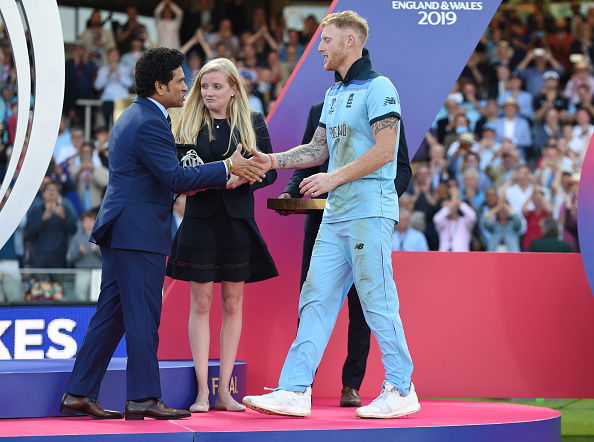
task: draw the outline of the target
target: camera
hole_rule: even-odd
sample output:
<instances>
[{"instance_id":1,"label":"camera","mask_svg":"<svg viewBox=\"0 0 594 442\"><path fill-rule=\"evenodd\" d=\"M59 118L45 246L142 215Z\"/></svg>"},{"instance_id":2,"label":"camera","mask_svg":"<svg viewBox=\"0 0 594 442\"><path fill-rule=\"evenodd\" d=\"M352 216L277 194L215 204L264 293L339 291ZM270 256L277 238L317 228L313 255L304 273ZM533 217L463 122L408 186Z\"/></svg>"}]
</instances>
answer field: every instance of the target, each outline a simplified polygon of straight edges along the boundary
<instances>
[{"instance_id":1,"label":"camera","mask_svg":"<svg viewBox=\"0 0 594 442\"><path fill-rule=\"evenodd\" d=\"M534 56L544 56L546 53L546 51L542 48L535 48L533 52Z\"/></svg>"}]
</instances>

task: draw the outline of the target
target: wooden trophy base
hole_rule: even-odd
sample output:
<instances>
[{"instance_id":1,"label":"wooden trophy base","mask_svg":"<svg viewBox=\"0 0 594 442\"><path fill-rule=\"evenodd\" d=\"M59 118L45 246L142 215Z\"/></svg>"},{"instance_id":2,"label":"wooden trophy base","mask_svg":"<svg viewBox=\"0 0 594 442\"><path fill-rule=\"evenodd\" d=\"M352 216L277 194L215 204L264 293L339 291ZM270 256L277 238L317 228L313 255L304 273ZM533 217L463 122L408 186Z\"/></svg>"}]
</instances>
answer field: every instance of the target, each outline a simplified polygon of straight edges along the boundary
<instances>
[{"instance_id":1,"label":"wooden trophy base","mask_svg":"<svg viewBox=\"0 0 594 442\"><path fill-rule=\"evenodd\" d=\"M267 201L267 208L275 210L286 210L294 213L305 214L319 212L320 210L324 210L326 199L300 198L269 198Z\"/></svg>"}]
</instances>

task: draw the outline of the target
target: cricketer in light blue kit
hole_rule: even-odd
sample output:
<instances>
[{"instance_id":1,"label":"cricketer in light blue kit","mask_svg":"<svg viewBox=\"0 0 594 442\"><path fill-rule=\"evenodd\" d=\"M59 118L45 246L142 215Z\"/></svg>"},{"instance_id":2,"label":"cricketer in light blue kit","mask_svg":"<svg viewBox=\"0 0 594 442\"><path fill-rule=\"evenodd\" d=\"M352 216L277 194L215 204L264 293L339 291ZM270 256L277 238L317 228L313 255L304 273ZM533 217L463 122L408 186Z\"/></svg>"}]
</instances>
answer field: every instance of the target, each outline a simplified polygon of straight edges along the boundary
<instances>
[{"instance_id":1,"label":"cricketer in light blue kit","mask_svg":"<svg viewBox=\"0 0 594 442\"><path fill-rule=\"evenodd\" d=\"M363 48L368 32L367 22L351 10L328 15L322 23L322 40L318 49L324 56L324 69L335 71L336 82L326 93L319 126L311 142L282 153L260 157L260 161L268 167L285 168L303 168L322 163L329 157L328 173L320 173L304 179L300 186L302 194L315 196L329 192L323 219L314 247L307 279L302 288L299 305L300 322L297 336L290 348L280 376L278 388L270 394L244 397L244 405L264 413L307 417L311 412L311 384L334 326L339 311L351 286L355 284L367 323L378 341L386 374L381 393L371 404L357 409L357 417L388 418L412 414L421 408L411 382L412 364L398 310L399 304L391 263L391 246L394 223L398 221L398 202L394 184L400 120L400 102L396 89L389 79L373 71L368 55Z\"/></svg>"}]
</instances>

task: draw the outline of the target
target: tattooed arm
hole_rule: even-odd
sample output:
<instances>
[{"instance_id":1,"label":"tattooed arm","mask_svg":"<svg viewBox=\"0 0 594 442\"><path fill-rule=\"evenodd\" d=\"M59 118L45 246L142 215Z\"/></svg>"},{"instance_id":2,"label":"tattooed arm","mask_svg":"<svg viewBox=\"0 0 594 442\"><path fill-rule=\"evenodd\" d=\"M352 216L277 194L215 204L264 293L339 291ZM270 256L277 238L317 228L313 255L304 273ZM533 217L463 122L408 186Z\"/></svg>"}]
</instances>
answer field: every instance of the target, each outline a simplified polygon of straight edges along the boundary
<instances>
[{"instance_id":1,"label":"tattooed arm","mask_svg":"<svg viewBox=\"0 0 594 442\"><path fill-rule=\"evenodd\" d=\"M303 180L300 186L300 192L307 196L309 195L316 196L325 193L345 183L357 180L366 176L391 162L395 160L395 148L398 135L398 117L390 116L374 123L371 128L376 144L354 161L330 173L313 175Z\"/></svg>"},{"instance_id":2,"label":"tattooed arm","mask_svg":"<svg viewBox=\"0 0 594 442\"><path fill-rule=\"evenodd\" d=\"M301 145L282 153L277 153L273 155L274 161L274 168L285 169L301 169L316 166L322 164L329 157L325 128L318 126L314 133L311 141L307 144Z\"/></svg>"},{"instance_id":3,"label":"tattooed arm","mask_svg":"<svg viewBox=\"0 0 594 442\"><path fill-rule=\"evenodd\" d=\"M258 162L265 168L265 172L271 169L302 169L320 165L328 159L329 154L326 137L326 132L324 128L318 126L313 135L312 139L309 143L298 146L284 152L266 155L260 152L255 153L252 160Z\"/></svg>"}]
</instances>

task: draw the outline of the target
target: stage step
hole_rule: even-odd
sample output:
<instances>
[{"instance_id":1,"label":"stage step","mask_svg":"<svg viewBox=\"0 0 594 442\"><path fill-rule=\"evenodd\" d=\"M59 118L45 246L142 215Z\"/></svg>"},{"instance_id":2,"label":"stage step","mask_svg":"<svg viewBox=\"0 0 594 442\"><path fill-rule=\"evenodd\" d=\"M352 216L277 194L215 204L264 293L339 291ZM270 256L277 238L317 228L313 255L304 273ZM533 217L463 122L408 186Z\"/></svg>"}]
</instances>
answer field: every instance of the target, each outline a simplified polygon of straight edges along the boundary
<instances>
[{"instance_id":1,"label":"stage step","mask_svg":"<svg viewBox=\"0 0 594 442\"><path fill-rule=\"evenodd\" d=\"M15 418L60 416L59 403L74 363L74 359L47 359L43 360L0 361L0 418ZM175 408L187 409L194 401L196 394L196 383L193 360L159 361L163 401L168 405ZM105 408L123 411L126 399L126 358L112 358L101 386L99 400ZM247 362L237 361L232 374L231 388L233 397L240 402L245 393ZM220 361L210 360L209 368L210 405L214 406L215 394L218 389Z\"/></svg>"},{"instance_id":2,"label":"stage step","mask_svg":"<svg viewBox=\"0 0 594 442\"><path fill-rule=\"evenodd\" d=\"M174 421L99 421L84 417L74 418L14 419L1 421L0 442L81 442L189 442L193 441L222 442L357 442L365 441L388 442L561 442L561 417L559 412L550 409L498 403L422 400L420 412L403 418L387 419L361 419L356 417L354 408L341 408L336 397L329 399L314 397L311 417L300 419L260 414L250 410L243 413L233 413L214 411L207 413L195 413L190 418Z\"/></svg>"}]
</instances>

